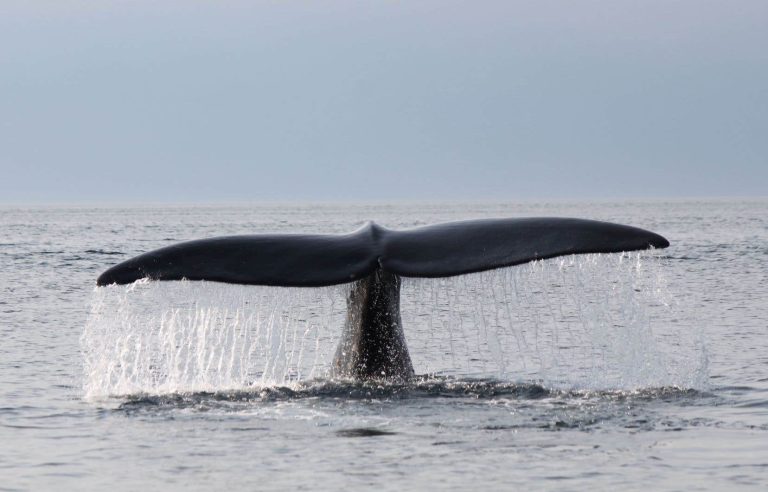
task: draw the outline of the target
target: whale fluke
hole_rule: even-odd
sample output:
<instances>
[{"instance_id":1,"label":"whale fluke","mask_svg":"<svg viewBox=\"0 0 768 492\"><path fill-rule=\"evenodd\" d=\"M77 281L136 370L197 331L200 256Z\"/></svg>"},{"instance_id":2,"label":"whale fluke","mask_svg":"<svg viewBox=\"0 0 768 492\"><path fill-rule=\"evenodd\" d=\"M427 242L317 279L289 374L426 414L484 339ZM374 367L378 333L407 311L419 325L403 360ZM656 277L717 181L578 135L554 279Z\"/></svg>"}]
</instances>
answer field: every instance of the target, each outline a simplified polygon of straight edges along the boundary
<instances>
[{"instance_id":1,"label":"whale fluke","mask_svg":"<svg viewBox=\"0 0 768 492\"><path fill-rule=\"evenodd\" d=\"M371 222L351 234L341 235L270 234L221 237L184 242L146 253L119 264L105 271L97 280L97 285L126 284L144 278L156 280L205 280L231 283L302 287L314 287L346 283L365 278L378 268L396 275L410 277L445 277L504 267L564 255L586 253L606 253L668 247L668 241L660 235L639 228L591 220L563 218L519 218L454 222L400 231L386 229Z\"/></svg>"},{"instance_id":2,"label":"whale fluke","mask_svg":"<svg viewBox=\"0 0 768 492\"><path fill-rule=\"evenodd\" d=\"M332 366L332 376L360 379L389 379L406 380L414 374L401 322L399 296L402 277L445 277L516 265L536 260L581 253L606 253L668 247L668 241L660 235L634 227L590 220L563 218L522 218L454 222L401 231L389 230L371 223L348 235L322 235L274 234L222 237L185 242L146 253L112 267L99 276L97 285L126 284L144 278L156 280L205 280L231 283L302 287L314 287L354 282L347 295L347 318Z\"/></svg>"},{"instance_id":3,"label":"whale fluke","mask_svg":"<svg viewBox=\"0 0 768 492\"><path fill-rule=\"evenodd\" d=\"M465 221L433 225L407 231L398 231L387 238L381 262L382 269L407 277L445 277L522 264L527 262L571 254L608 253L668 247L670 243L660 235L639 228L599 221L568 218L520 218Z\"/></svg>"}]
</instances>

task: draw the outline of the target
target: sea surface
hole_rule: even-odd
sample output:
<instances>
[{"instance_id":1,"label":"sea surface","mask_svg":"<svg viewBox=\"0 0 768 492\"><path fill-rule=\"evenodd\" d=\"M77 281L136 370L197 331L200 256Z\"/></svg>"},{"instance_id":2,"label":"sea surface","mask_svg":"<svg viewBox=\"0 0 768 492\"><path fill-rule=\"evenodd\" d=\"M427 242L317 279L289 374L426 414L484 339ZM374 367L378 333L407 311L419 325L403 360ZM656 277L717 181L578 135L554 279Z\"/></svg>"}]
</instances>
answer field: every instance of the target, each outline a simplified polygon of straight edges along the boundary
<instances>
[{"instance_id":1,"label":"sea surface","mask_svg":"<svg viewBox=\"0 0 768 492\"><path fill-rule=\"evenodd\" d=\"M768 490L768 199L733 200L361 205L298 204L224 207L0 208L0 490L349 490L374 487L379 490ZM669 249L641 253L571 256L451 279L405 279L402 296L405 333L418 377L409 384L367 383L329 379L328 368L344 321L346 286L306 289L225 285L209 282L140 282L127 286L95 287L95 278L107 268L134 255L180 241L211 236L268 232L348 233L370 220L391 228L407 228L460 218L566 216L621 222L659 232L671 241Z\"/></svg>"}]
</instances>

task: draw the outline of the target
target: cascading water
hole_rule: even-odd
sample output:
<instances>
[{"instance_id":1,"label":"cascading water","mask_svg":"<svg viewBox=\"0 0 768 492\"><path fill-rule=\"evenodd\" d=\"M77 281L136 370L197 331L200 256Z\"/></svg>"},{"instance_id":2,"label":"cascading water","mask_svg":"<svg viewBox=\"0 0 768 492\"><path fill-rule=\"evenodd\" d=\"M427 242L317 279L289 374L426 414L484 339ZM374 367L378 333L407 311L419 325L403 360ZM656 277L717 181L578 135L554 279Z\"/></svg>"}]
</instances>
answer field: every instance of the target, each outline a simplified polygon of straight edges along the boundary
<instances>
[{"instance_id":1,"label":"cascading water","mask_svg":"<svg viewBox=\"0 0 768 492\"><path fill-rule=\"evenodd\" d=\"M409 279L404 285L402 297L404 320L415 364L428 373L477 377L493 377L516 381L535 381L558 389L627 389L670 386L701 388L706 378L707 362L701 326L683 326L676 323L677 302L669 293L663 273L663 259L653 252L603 255L580 255L535 262L521 266L444 279Z\"/></svg>"},{"instance_id":2,"label":"cascading water","mask_svg":"<svg viewBox=\"0 0 768 492\"><path fill-rule=\"evenodd\" d=\"M495 378L504 380L534 382L553 388L611 389L674 386L699 389L705 383L707 366L701 326L680 326L675 318L676 304L666 288L662 259L654 252L623 254L570 256L469 275L435 279L403 279L401 305L403 324L416 374L462 378ZM345 321L347 286L304 288L245 286L205 282L137 282L131 285L95 288L91 312L82 337L85 394L89 397L143 393L214 391L290 385L328 376L330 362Z\"/></svg>"},{"instance_id":3,"label":"cascading water","mask_svg":"<svg viewBox=\"0 0 768 492\"><path fill-rule=\"evenodd\" d=\"M210 391L283 384L324 376L338 334L331 327L342 325L344 313L344 286L313 289L244 286L207 282L157 282L139 281L126 287L114 286L96 289L91 314L82 338L82 345L85 357L85 395Z\"/></svg>"}]
</instances>

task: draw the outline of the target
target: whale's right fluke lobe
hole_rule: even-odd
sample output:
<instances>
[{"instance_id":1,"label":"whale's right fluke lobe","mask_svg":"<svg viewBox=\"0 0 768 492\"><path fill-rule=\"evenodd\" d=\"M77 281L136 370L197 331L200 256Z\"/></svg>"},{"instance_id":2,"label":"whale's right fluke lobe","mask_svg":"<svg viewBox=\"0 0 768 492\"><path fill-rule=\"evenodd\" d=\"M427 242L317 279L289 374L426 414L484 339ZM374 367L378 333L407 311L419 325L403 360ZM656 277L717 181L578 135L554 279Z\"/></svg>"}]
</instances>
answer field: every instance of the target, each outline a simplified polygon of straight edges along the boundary
<instances>
[{"instance_id":1,"label":"whale's right fluke lobe","mask_svg":"<svg viewBox=\"0 0 768 492\"><path fill-rule=\"evenodd\" d=\"M408 277L443 277L465 274L571 254L608 253L668 247L669 243L665 238L655 233L635 227L591 220L567 218L519 218L478 220L440 224L387 235L381 265L384 270Z\"/></svg>"},{"instance_id":2,"label":"whale's right fluke lobe","mask_svg":"<svg viewBox=\"0 0 768 492\"><path fill-rule=\"evenodd\" d=\"M108 269L97 278L97 285L128 284L143 278L168 281L179 280L203 280L239 284L304 287L317 287L351 282L367 276L377 268L375 235L380 228L370 225L353 233L344 235L270 234L219 237L183 242L148 252L125 261Z\"/></svg>"}]
</instances>

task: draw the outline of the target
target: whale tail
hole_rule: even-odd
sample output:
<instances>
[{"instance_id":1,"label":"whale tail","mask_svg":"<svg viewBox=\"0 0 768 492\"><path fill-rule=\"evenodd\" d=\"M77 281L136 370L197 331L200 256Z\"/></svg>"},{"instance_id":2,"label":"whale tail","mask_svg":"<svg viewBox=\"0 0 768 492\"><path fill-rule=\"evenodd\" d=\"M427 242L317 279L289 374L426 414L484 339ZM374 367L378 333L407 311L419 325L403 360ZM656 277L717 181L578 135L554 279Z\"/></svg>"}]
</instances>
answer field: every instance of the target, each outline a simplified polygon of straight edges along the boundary
<instances>
[{"instance_id":1,"label":"whale tail","mask_svg":"<svg viewBox=\"0 0 768 492\"><path fill-rule=\"evenodd\" d=\"M633 227L589 220L556 218L482 220L449 223L396 232L371 223L348 235L259 235L222 237L185 242L140 255L108 269L97 280L98 285L125 284L144 278L156 280L204 280L243 284L310 287L354 282L347 298L347 318L332 366L332 375L360 379L391 379L406 380L414 374L401 322L399 298L401 277L445 277L509 266L564 255L584 253L605 253L668 247L668 241L658 234Z\"/></svg>"},{"instance_id":2,"label":"whale tail","mask_svg":"<svg viewBox=\"0 0 768 492\"><path fill-rule=\"evenodd\" d=\"M105 271L97 280L97 285L126 284L144 278L156 280L204 280L242 284L313 287L346 283L365 278L378 268L390 273L407 277L447 277L520 264L569 254L617 252L668 247L668 241L660 235L639 228L591 220L563 218L521 218L454 222L401 231L389 230L370 222L352 234L340 235L270 234L221 237L184 242L146 253L119 264Z\"/></svg>"}]
</instances>

